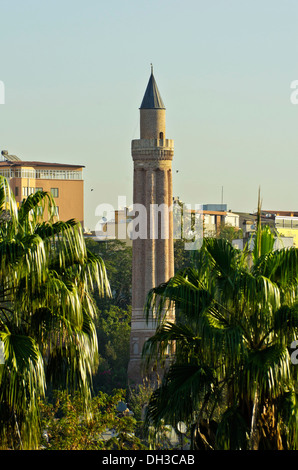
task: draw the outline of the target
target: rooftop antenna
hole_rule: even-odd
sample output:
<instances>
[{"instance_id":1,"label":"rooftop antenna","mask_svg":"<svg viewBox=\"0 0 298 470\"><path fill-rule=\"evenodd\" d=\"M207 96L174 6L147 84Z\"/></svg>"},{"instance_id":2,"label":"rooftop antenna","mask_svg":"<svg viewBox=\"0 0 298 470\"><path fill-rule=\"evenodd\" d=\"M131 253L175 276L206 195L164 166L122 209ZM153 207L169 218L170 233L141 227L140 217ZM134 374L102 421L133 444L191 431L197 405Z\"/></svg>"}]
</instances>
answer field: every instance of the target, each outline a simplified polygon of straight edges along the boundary
<instances>
[{"instance_id":1,"label":"rooftop antenna","mask_svg":"<svg viewBox=\"0 0 298 470\"><path fill-rule=\"evenodd\" d=\"M151 64L151 74L153 74L153 64L151 62L150 66Z\"/></svg>"}]
</instances>

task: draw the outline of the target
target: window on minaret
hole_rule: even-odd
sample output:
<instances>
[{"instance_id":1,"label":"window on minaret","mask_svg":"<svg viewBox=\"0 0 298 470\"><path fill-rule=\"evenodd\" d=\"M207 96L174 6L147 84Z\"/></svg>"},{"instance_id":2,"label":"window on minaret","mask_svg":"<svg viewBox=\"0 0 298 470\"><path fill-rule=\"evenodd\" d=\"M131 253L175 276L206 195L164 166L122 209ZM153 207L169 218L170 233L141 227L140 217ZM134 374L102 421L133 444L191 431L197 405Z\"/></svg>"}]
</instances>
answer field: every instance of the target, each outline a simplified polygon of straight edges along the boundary
<instances>
[{"instance_id":1,"label":"window on minaret","mask_svg":"<svg viewBox=\"0 0 298 470\"><path fill-rule=\"evenodd\" d=\"M164 139L164 135L163 132L159 132L161 133L159 135L160 139Z\"/></svg>"}]
</instances>

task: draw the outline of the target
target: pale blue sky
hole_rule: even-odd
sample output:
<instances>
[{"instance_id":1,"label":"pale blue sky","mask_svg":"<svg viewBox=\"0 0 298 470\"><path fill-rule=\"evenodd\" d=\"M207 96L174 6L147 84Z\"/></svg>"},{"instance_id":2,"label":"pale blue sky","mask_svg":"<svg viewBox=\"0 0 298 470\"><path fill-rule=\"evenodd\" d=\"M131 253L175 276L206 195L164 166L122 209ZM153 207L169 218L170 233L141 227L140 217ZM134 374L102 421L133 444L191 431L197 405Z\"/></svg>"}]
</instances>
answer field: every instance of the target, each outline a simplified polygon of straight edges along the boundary
<instances>
[{"instance_id":1,"label":"pale blue sky","mask_svg":"<svg viewBox=\"0 0 298 470\"><path fill-rule=\"evenodd\" d=\"M0 149L6 149L24 159L85 164L85 223L94 229L96 205L109 202L117 207L117 196L126 196L128 204L132 202L132 162L130 150L131 140L139 137L139 108L150 74L150 62L154 64L154 74L167 110L167 137L175 140L173 193L189 204L221 202L221 188L224 187L224 200L230 210L251 211L256 210L258 186L262 186L263 208L281 210L298 210L297 178L298 168L298 107L290 103L291 82L298 79L298 0L109 0L50 0L0 0L1 27L0 32L0 78L5 84L5 105L0 105Z\"/></svg>"}]
</instances>

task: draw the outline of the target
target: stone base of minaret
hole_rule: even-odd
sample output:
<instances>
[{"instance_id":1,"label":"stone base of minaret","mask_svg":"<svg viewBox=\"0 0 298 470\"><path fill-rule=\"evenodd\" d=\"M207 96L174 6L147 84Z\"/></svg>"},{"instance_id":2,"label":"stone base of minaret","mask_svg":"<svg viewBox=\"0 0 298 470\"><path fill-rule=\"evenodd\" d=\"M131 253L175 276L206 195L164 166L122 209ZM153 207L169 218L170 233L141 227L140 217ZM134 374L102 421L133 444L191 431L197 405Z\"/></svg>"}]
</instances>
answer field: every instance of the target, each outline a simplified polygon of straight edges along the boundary
<instances>
[{"instance_id":1,"label":"stone base of minaret","mask_svg":"<svg viewBox=\"0 0 298 470\"><path fill-rule=\"evenodd\" d=\"M141 308L136 308L132 310L131 331L130 348L130 359L128 369L128 376L130 385L140 384L148 375L148 370L147 372L144 370L142 358L142 352L144 343L152 336L155 334L155 328L153 324L149 327L145 319L144 310Z\"/></svg>"},{"instance_id":2,"label":"stone base of minaret","mask_svg":"<svg viewBox=\"0 0 298 470\"><path fill-rule=\"evenodd\" d=\"M148 381L152 385L158 385L162 378L165 371L169 366L173 352L173 349L166 352L165 356L165 360L164 364L158 363L147 364L146 355L142 356L143 348L146 341L156 333L156 323L152 321L148 324L145 320L143 309L138 309L133 312L132 330L130 343L131 347L130 358L128 369L128 373L129 385L132 387L140 384L144 381ZM174 321L175 316L174 313L174 308L166 314L167 321Z\"/></svg>"}]
</instances>

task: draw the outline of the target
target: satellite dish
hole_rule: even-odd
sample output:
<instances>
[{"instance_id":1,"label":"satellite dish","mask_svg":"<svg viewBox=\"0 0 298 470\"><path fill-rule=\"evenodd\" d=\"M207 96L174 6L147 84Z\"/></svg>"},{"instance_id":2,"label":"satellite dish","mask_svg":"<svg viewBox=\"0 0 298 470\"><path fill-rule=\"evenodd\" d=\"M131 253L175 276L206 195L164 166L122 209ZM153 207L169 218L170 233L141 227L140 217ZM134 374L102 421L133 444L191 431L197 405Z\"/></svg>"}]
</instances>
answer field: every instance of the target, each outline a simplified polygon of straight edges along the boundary
<instances>
[{"instance_id":1,"label":"satellite dish","mask_svg":"<svg viewBox=\"0 0 298 470\"><path fill-rule=\"evenodd\" d=\"M117 411L122 412L124 412L127 408L127 404L123 402L119 402L117 406Z\"/></svg>"}]
</instances>

